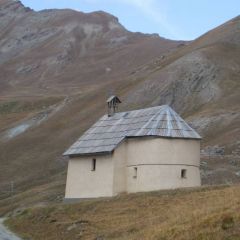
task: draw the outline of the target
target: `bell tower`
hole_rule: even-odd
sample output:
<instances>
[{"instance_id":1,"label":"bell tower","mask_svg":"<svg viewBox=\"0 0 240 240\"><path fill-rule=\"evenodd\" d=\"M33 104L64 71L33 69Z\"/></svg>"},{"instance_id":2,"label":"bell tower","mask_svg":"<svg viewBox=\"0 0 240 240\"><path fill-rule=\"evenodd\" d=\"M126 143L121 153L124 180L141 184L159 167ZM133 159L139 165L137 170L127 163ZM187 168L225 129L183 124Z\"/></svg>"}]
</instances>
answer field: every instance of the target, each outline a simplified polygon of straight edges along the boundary
<instances>
[{"instance_id":1,"label":"bell tower","mask_svg":"<svg viewBox=\"0 0 240 240\"><path fill-rule=\"evenodd\" d=\"M116 111L118 107L118 103L119 104L121 103L120 99L116 96L112 95L114 96L112 96L107 99L108 113L108 117L109 117L113 116Z\"/></svg>"}]
</instances>

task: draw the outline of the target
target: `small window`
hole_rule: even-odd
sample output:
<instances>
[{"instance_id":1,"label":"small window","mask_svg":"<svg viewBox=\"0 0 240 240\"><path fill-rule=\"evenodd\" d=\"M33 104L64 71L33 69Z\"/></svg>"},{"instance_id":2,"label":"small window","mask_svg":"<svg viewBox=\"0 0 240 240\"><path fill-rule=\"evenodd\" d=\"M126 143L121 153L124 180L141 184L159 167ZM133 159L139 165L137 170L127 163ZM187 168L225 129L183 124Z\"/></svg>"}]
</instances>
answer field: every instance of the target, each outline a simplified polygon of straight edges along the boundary
<instances>
[{"instance_id":1,"label":"small window","mask_svg":"<svg viewBox=\"0 0 240 240\"><path fill-rule=\"evenodd\" d=\"M92 167L91 171L95 171L96 169L96 159L92 159Z\"/></svg>"},{"instance_id":2,"label":"small window","mask_svg":"<svg viewBox=\"0 0 240 240\"><path fill-rule=\"evenodd\" d=\"M181 178L187 178L187 170L186 169L182 169L181 172Z\"/></svg>"},{"instance_id":3,"label":"small window","mask_svg":"<svg viewBox=\"0 0 240 240\"><path fill-rule=\"evenodd\" d=\"M137 167L134 167L134 171L133 178L137 178Z\"/></svg>"}]
</instances>

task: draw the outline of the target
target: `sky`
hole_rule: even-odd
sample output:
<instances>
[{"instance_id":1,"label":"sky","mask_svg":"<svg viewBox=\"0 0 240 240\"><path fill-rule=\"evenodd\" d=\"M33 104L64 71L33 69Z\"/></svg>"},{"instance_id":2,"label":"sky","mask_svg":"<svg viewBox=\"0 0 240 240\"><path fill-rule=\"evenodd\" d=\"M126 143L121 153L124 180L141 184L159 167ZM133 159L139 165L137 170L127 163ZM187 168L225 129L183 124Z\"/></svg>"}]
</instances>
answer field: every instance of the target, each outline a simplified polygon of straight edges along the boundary
<instances>
[{"instance_id":1,"label":"sky","mask_svg":"<svg viewBox=\"0 0 240 240\"><path fill-rule=\"evenodd\" d=\"M65 8L69 8L84 12L89 12L102 10L112 14L117 17L122 25L129 30L134 32L153 33L157 33L162 37L177 40L193 40L210 30L235 17L240 14L240 0L40 0L21 0L23 4L37 11L39 10L56 8L60 9Z\"/></svg>"}]
</instances>

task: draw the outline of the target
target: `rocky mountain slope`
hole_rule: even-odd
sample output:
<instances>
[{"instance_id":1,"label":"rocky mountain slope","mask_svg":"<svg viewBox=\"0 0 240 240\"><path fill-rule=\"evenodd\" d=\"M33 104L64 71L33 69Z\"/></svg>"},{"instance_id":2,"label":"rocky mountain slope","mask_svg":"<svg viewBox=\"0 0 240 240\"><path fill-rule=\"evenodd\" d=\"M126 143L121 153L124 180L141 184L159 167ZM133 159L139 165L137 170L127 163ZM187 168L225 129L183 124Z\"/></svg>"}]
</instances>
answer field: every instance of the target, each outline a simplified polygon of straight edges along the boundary
<instances>
[{"instance_id":1,"label":"rocky mountain slope","mask_svg":"<svg viewBox=\"0 0 240 240\"><path fill-rule=\"evenodd\" d=\"M9 189L9 183L13 180L18 192L36 188L40 199L49 199L52 193L57 194L63 193L67 159L62 157L63 151L78 138L81 133L106 112L105 99L111 93L117 94L123 101L119 111L165 104L169 104L197 129L202 136L202 175L203 183L223 183L240 182L240 173L239 146L240 140L239 87L240 65L240 17L235 18L191 42L175 41L164 39L156 35L150 35L128 32L114 16L103 12L83 13L70 10L48 10L37 12L23 6L20 2L11 0L0 0L0 164L0 188L4 190ZM2 199L8 195L1 193ZM32 195L26 192L25 197ZM57 186L53 191L53 186Z\"/></svg>"},{"instance_id":2,"label":"rocky mountain slope","mask_svg":"<svg viewBox=\"0 0 240 240\"><path fill-rule=\"evenodd\" d=\"M39 94L43 95L50 94L60 94L67 95L75 92L79 93L79 88L95 86L100 84L105 84L110 81L119 81L128 75L135 67L146 63L153 58L171 50L181 43L164 39L154 35L146 35L139 33L132 33L128 31L119 23L117 18L109 14L102 12L96 12L88 14L71 10L48 10L36 12L24 7L21 2L10 0L1 0L1 23L0 27L1 35L0 43L1 65L1 94L9 96L10 92L28 96L31 90L32 95Z\"/></svg>"}]
</instances>

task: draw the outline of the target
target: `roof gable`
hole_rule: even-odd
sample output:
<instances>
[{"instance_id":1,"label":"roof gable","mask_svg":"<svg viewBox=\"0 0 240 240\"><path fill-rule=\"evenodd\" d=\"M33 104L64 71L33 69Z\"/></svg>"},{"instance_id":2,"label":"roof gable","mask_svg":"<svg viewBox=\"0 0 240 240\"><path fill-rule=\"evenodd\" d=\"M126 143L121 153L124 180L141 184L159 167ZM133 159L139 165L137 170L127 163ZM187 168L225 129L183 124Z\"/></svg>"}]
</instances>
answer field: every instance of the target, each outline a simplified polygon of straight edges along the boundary
<instances>
[{"instance_id":1,"label":"roof gable","mask_svg":"<svg viewBox=\"0 0 240 240\"><path fill-rule=\"evenodd\" d=\"M120 99L116 96L113 95L109 97L106 102L109 103L112 101L116 101L117 103L121 103Z\"/></svg>"},{"instance_id":2,"label":"roof gable","mask_svg":"<svg viewBox=\"0 0 240 240\"><path fill-rule=\"evenodd\" d=\"M127 137L156 136L170 138L197 139L201 139L197 132L192 129L180 116L167 105L166 105L132 111L116 113L112 116L105 115L101 118L77 140L63 155L80 155L112 152L117 146L117 145Z\"/></svg>"}]
</instances>

